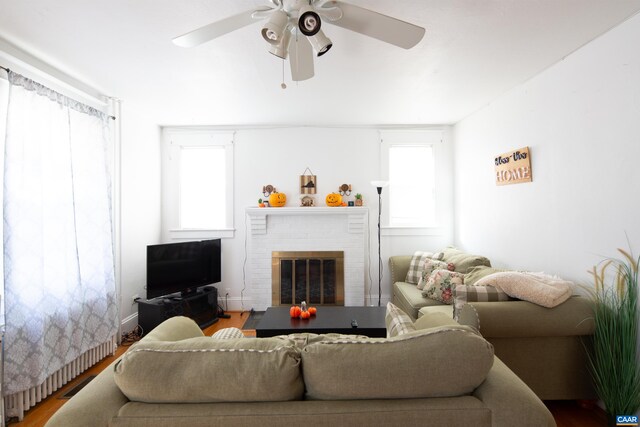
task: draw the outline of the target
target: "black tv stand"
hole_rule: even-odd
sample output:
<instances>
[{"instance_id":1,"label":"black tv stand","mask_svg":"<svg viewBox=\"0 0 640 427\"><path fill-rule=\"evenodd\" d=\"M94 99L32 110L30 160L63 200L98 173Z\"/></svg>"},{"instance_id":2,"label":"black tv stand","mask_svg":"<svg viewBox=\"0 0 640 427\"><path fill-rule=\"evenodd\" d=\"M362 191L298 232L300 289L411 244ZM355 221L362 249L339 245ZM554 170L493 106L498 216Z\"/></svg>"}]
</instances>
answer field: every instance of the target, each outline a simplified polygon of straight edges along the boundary
<instances>
[{"instance_id":1,"label":"black tv stand","mask_svg":"<svg viewBox=\"0 0 640 427\"><path fill-rule=\"evenodd\" d=\"M144 334L146 334L165 320L171 317L178 316L185 316L194 320L203 329L213 324L218 321L217 287L211 286L206 286L186 295L174 296L166 296L148 300L138 300L138 322L142 329Z\"/></svg>"}]
</instances>

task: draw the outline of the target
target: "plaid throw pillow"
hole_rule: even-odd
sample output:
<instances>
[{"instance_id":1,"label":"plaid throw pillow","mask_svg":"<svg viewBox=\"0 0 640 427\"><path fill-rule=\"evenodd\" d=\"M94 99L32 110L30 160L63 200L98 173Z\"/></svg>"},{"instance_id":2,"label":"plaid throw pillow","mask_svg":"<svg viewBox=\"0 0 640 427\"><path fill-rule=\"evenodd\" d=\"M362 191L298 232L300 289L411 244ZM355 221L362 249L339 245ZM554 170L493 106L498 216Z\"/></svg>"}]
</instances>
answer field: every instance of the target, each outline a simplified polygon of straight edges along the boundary
<instances>
[{"instance_id":1,"label":"plaid throw pillow","mask_svg":"<svg viewBox=\"0 0 640 427\"><path fill-rule=\"evenodd\" d=\"M229 339L244 338L244 335L240 329L233 327L221 329L215 332L211 337L215 339Z\"/></svg>"},{"instance_id":2,"label":"plaid throw pillow","mask_svg":"<svg viewBox=\"0 0 640 427\"><path fill-rule=\"evenodd\" d=\"M387 305L385 320L387 331L387 337L392 337L400 335L403 335L416 330L412 320L409 316L396 306L390 302Z\"/></svg>"},{"instance_id":3,"label":"plaid throw pillow","mask_svg":"<svg viewBox=\"0 0 640 427\"><path fill-rule=\"evenodd\" d=\"M467 302L483 302L504 301L508 301L512 299L509 295L497 288L492 286L479 286L457 285L454 290L454 320L458 320L460 311Z\"/></svg>"},{"instance_id":4,"label":"plaid throw pillow","mask_svg":"<svg viewBox=\"0 0 640 427\"><path fill-rule=\"evenodd\" d=\"M412 257L408 271L405 280L405 282L414 284L418 284L421 278L424 268L426 260L441 260L443 256L443 253L435 253L419 251L416 251Z\"/></svg>"}]
</instances>

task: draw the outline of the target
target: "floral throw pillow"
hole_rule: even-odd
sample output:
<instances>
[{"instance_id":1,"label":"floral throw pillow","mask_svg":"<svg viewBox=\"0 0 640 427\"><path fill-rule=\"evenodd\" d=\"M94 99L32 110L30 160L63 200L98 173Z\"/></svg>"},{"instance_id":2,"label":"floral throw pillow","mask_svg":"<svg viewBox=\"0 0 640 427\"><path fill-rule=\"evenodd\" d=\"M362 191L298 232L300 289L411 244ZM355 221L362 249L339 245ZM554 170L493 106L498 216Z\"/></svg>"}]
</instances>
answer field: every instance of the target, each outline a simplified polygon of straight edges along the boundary
<instances>
[{"instance_id":1,"label":"floral throw pillow","mask_svg":"<svg viewBox=\"0 0 640 427\"><path fill-rule=\"evenodd\" d=\"M464 274L443 269L434 270L429 277L422 293L423 296L448 304L453 304L453 291L456 286L464 284Z\"/></svg>"},{"instance_id":2,"label":"floral throw pillow","mask_svg":"<svg viewBox=\"0 0 640 427\"><path fill-rule=\"evenodd\" d=\"M399 308L390 302L387 305L385 320L387 331L387 337L392 337L400 335L403 335L416 330L416 329L411 318Z\"/></svg>"},{"instance_id":3,"label":"floral throw pillow","mask_svg":"<svg viewBox=\"0 0 640 427\"><path fill-rule=\"evenodd\" d=\"M429 259L425 261L424 268L417 286L418 289L423 290L431 274L434 270L441 269L447 269L447 263L442 261L438 261Z\"/></svg>"}]
</instances>

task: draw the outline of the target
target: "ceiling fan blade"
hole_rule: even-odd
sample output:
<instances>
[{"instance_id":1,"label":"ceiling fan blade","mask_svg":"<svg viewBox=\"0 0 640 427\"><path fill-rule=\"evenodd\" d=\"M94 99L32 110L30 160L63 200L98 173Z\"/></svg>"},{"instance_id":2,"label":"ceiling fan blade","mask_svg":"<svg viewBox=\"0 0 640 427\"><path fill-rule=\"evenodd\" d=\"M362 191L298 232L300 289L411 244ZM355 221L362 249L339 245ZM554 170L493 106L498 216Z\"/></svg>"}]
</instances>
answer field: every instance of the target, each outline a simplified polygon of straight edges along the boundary
<instances>
[{"instance_id":1,"label":"ceiling fan blade","mask_svg":"<svg viewBox=\"0 0 640 427\"><path fill-rule=\"evenodd\" d=\"M309 79L314 76L314 57L312 47L306 36L303 35L298 32L291 40L289 47L289 60L290 62L292 81L300 81Z\"/></svg>"},{"instance_id":2,"label":"ceiling fan blade","mask_svg":"<svg viewBox=\"0 0 640 427\"><path fill-rule=\"evenodd\" d=\"M257 21L253 18L253 14L271 10L271 8L259 8L246 11L226 18L207 25L175 38L171 41L175 44L182 47L193 47L209 41L228 33L234 31L251 24Z\"/></svg>"},{"instance_id":3,"label":"ceiling fan blade","mask_svg":"<svg viewBox=\"0 0 640 427\"><path fill-rule=\"evenodd\" d=\"M409 49L416 45L423 37L425 33L425 29L401 20L366 9L340 1L330 1L323 4L323 8L339 7L342 11L342 17L336 21L328 20L326 22L406 49Z\"/></svg>"}]
</instances>

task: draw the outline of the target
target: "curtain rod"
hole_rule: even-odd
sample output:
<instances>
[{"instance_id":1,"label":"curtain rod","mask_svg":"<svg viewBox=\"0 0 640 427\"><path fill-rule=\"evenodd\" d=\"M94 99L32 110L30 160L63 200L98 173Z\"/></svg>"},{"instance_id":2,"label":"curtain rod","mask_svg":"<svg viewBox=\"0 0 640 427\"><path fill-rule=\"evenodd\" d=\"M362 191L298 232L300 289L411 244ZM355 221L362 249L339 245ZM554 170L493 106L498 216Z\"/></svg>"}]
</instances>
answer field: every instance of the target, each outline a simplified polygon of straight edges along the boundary
<instances>
[{"instance_id":1,"label":"curtain rod","mask_svg":"<svg viewBox=\"0 0 640 427\"><path fill-rule=\"evenodd\" d=\"M0 65L0 69L1 69L8 73L10 72L10 69L6 67ZM116 120L116 117L112 115L108 115L107 117L113 120Z\"/></svg>"}]
</instances>

